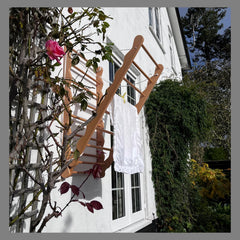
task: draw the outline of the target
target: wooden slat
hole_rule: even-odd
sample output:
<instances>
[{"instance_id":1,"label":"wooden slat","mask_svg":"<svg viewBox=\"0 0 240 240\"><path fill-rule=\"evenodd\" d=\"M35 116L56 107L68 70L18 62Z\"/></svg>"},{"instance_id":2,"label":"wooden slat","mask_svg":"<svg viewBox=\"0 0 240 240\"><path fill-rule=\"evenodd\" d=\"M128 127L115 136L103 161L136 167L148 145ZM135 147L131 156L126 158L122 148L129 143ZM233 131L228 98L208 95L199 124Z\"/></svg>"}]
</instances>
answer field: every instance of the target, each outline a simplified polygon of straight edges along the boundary
<instances>
[{"instance_id":1,"label":"wooden slat","mask_svg":"<svg viewBox=\"0 0 240 240\"><path fill-rule=\"evenodd\" d=\"M97 129L104 132L109 134L113 135L115 134L111 131L110 131L100 128L97 127L96 129Z\"/></svg>"},{"instance_id":2,"label":"wooden slat","mask_svg":"<svg viewBox=\"0 0 240 240\"><path fill-rule=\"evenodd\" d=\"M144 45L142 43L142 47L147 54L156 66L157 68L158 66L158 64L157 63L151 55Z\"/></svg>"},{"instance_id":3,"label":"wooden slat","mask_svg":"<svg viewBox=\"0 0 240 240\"><path fill-rule=\"evenodd\" d=\"M145 96L137 87L124 77L123 79L131 86L138 92L142 95Z\"/></svg>"},{"instance_id":4,"label":"wooden slat","mask_svg":"<svg viewBox=\"0 0 240 240\"><path fill-rule=\"evenodd\" d=\"M81 134L76 134L77 137L83 137L85 135ZM95 138L90 138L91 141L97 141L97 139Z\"/></svg>"},{"instance_id":5,"label":"wooden slat","mask_svg":"<svg viewBox=\"0 0 240 240\"><path fill-rule=\"evenodd\" d=\"M97 110L96 107L92 106L88 104L88 107L95 111ZM111 113L106 110L105 112L106 114L110 114Z\"/></svg>"},{"instance_id":6,"label":"wooden slat","mask_svg":"<svg viewBox=\"0 0 240 240\"><path fill-rule=\"evenodd\" d=\"M88 74L76 66L74 65L73 67L77 70L82 73L89 78L94 81L94 82L99 83L98 81Z\"/></svg>"},{"instance_id":7,"label":"wooden slat","mask_svg":"<svg viewBox=\"0 0 240 240\"><path fill-rule=\"evenodd\" d=\"M97 158L98 156L93 154L85 153L84 152L83 156L90 157L92 157Z\"/></svg>"},{"instance_id":8,"label":"wooden slat","mask_svg":"<svg viewBox=\"0 0 240 240\"><path fill-rule=\"evenodd\" d=\"M82 161L78 160L77 163L80 164L93 164L102 165L105 163L92 162Z\"/></svg>"},{"instance_id":9,"label":"wooden slat","mask_svg":"<svg viewBox=\"0 0 240 240\"><path fill-rule=\"evenodd\" d=\"M77 119L83 122L85 122L87 119L80 117L79 117L75 115L71 115L72 117Z\"/></svg>"},{"instance_id":10,"label":"wooden slat","mask_svg":"<svg viewBox=\"0 0 240 240\"><path fill-rule=\"evenodd\" d=\"M147 75L139 66L136 62L133 61L133 63L139 70L148 80L149 82L153 82L152 81Z\"/></svg>"},{"instance_id":11,"label":"wooden slat","mask_svg":"<svg viewBox=\"0 0 240 240\"><path fill-rule=\"evenodd\" d=\"M95 145L88 144L85 146L89 147L103 150L110 151L112 150L109 148L104 147Z\"/></svg>"}]
</instances>

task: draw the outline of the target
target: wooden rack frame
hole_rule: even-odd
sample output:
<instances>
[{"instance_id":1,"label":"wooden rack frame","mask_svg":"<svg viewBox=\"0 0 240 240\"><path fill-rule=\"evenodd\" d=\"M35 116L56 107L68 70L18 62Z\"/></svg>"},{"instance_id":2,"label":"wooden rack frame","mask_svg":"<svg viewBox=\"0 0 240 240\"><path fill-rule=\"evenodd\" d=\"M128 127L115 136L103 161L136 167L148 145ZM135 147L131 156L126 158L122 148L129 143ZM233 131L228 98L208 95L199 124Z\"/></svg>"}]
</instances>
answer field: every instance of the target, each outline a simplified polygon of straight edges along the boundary
<instances>
[{"instance_id":1,"label":"wooden rack frame","mask_svg":"<svg viewBox=\"0 0 240 240\"><path fill-rule=\"evenodd\" d=\"M94 119L87 125L86 129L85 134L81 136L77 143L76 147L80 154L80 159L82 155L88 156L92 154L84 154L85 147L93 147L101 150L105 150L110 151L108 158L104 161L104 153L100 151L101 152L97 158L97 163L84 162L79 160L75 160L70 163L67 169L63 172L62 177L65 178L80 172L75 171L74 167L81 163L88 164L98 164L102 169L101 177L104 177L106 169L112 164L113 160L113 149L103 147L104 143L104 138L102 133L104 132L109 134L113 134L113 133L104 129L104 124L102 118L106 111L122 81L123 80L133 87L136 91L140 93L140 97L138 103L135 105L139 114L142 108L158 79L163 70L163 66L161 64L157 64L153 58L147 50L143 44L144 39L141 35L137 35L134 40L133 45L129 52L125 55L123 63L121 67L117 71L113 82L107 90L105 96L103 97L102 90L103 86L102 75L103 70L100 66L96 72L96 79L90 77L96 84L96 95L99 96L99 99L103 98L101 102L96 108L91 107L96 110L96 115ZM133 63L146 78L147 78L148 82L146 89L142 92L134 85L129 82L129 81L124 77ZM147 54L156 66L154 75L152 77L148 77L146 73L134 62L134 60L141 47ZM65 72L64 77L66 79L72 79L71 70L71 58L66 55L64 65ZM95 130L97 131L96 141L97 145L90 145L89 143ZM66 160L71 159L73 155L70 148L66 154ZM69 116L66 111L64 114L64 122L67 123L69 122ZM70 100L72 96L70 88L66 87L66 89L69 93ZM79 119L85 121L81 117L73 116ZM71 134L70 130L67 134ZM67 105L69 100L66 100ZM83 70L77 69L81 72Z\"/></svg>"}]
</instances>

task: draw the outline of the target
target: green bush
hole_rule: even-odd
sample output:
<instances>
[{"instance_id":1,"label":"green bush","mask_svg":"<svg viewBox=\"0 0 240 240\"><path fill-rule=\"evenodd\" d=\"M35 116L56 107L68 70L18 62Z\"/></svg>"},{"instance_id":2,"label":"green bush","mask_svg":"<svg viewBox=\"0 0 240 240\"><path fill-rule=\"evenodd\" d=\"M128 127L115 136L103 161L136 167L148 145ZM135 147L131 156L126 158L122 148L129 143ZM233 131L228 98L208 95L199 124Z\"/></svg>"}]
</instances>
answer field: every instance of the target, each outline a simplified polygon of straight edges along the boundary
<instances>
[{"instance_id":1,"label":"green bush","mask_svg":"<svg viewBox=\"0 0 240 240\"><path fill-rule=\"evenodd\" d=\"M231 221L230 212L230 183L221 169L210 169L206 163L200 164L193 160L191 162L190 178L192 187L189 191L189 200L191 203L191 211L194 216L194 222L193 227L191 231L198 232L230 232L230 225Z\"/></svg>"},{"instance_id":2,"label":"green bush","mask_svg":"<svg viewBox=\"0 0 240 240\"><path fill-rule=\"evenodd\" d=\"M191 211L188 193L190 186L188 157L189 153L189 148L193 139L203 137L209 126L208 121L208 117L206 111L206 103L194 90L183 86L180 82L172 80L165 80L156 85L148 100L145 105L145 111L148 127L149 125L150 146L152 157L152 167L153 171L152 178L154 183L157 212L160 224L160 230L166 232L179 232L190 231L192 227L193 217Z\"/></svg>"}]
</instances>

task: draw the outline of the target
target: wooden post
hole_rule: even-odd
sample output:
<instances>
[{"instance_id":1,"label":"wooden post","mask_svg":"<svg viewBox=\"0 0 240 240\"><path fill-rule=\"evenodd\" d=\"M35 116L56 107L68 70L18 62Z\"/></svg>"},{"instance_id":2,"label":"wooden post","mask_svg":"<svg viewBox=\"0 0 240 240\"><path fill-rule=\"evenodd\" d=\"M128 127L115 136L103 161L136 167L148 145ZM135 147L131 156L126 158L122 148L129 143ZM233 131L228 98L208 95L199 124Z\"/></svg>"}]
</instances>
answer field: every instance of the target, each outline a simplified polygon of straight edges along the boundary
<instances>
[{"instance_id":1,"label":"wooden post","mask_svg":"<svg viewBox=\"0 0 240 240\"><path fill-rule=\"evenodd\" d=\"M100 100L103 96L102 90L103 86L103 82L102 77L103 69L102 67L98 67L96 71L96 79L97 81L96 90L98 97L98 104ZM104 143L103 131L99 130L102 129L104 129L104 123L102 117L98 123L98 126L96 134L97 144L95 145L102 147L103 147ZM97 148L97 162L99 163L103 163L104 161L104 153L102 150L98 150Z\"/></svg>"}]
</instances>

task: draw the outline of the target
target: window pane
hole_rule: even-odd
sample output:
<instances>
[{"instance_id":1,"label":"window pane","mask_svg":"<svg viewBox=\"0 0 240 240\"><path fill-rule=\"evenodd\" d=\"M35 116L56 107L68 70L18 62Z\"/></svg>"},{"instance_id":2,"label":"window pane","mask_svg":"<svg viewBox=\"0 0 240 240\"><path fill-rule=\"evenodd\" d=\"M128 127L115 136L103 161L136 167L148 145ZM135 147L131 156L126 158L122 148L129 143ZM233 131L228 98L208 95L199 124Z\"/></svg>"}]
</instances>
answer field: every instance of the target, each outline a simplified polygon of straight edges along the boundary
<instances>
[{"instance_id":1,"label":"window pane","mask_svg":"<svg viewBox=\"0 0 240 240\"><path fill-rule=\"evenodd\" d=\"M132 187L135 186L135 176L134 178L135 174L131 174L131 185Z\"/></svg>"},{"instance_id":2,"label":"window pane","mask_svg":"<svg viewBox=\"0 0 240 240\"><path fill-rule=\"evenodd\" d=\"M114 61L114 76L115 78L115 74L120 67L119 68L119 64L118 66ZM117 94L121 94L121 87L119 87L116 92Z\"/></svg>"},{"instance_id":3,"label":"window pane","mask_svg":"<svg viewBox=\"0 0 240 240\"><path fill-rule=\"evenodd\" d=\"M112 173L112 188L116 188L117 187L116 180L116 171L115 173L114 168L112 165L111 169Z\"/></svg>"},{"instance_id":4,"label":"window pane","mask_svg":"<svg viewBox=\"0 0 240 240\"><path fill-rule=\"evenodd\" d=\"M113 82L114 78L114 72L113 67L114 69L113 64L112 62L109 62L109 78L110 82Z\"/></svg>"},{"instance_id":5,"label":"window pane","mask_svg":"<svg viewBox=\"0 0 240 240\"><path fill-rule=\"evenodd\" d=\"M114 80L115 75L116 71L121 67L119 65L114 62L112 63L113 62L109 62L109 71L110 85ZM117 94L121 94L121 87L119 87L119 88L116 92Z\"/></svg>"},{"instance_id":6,"label":"window pane","mask_svg":"<svg viewBox=\"0 0 240 240\"><path fill-rule=\"evenodd\" d=\"M141 202L140 185L140 174L138 173L134 174L132 174L131 177L132 197L132 211L133 213L141 210Z\"/></svg>"},{"instance_id":7,"label":"window pane","mask_svg":"<svg viewBox=\"0 0 240 240\"><path fill-rule=\"evenodd\" d=\"M149 25L152 26L153 26L153 14L152 9L153 8L149 7Z\"/></svg>"},{"instance_id":8,"label":"window pane","mask_svg":"<svg viewBox=\"0 0 240 240\"><path fill-rule=\"evenodd\" d=\"M136 93L134 88L128 84L127 85L127 98L128 102L134 105L136 104ZM127 78L131 83L135 85L135 80L128 75Z\"/></svg>"},{"instance_id":9,"label":"window pane","mask_svg":"<svg viewBox=\"0 0 240 240\"><path fill-rule=\"evenodd\" d=\"M138 173L134 173L136 174L132 174L131 177L131 185L132 187L139 186L140 188L140 174Z\"/></svg>"},{"instance_id":10,"label":"window pane","mask_svg":"<svg viewBox=\"0 0 240 240\"><path fill-rule=\"evenodd\" d=\"M140 188L133 188L132 191L132 211L133 213L141 210L141 201L140 192Z\"/></svg>"},{"instance_id":11,"label":"window pane","mask_svg":"<svg viewBox=\"0 0 240 240\"><path fill-rule=\"evenodd\" d=\"M135 192L135 188L132 188L132 211L133 213L136 212L136 199Z\"/></svg>"},{"instance_id":12,"label":"window pane","mask_svg":"<svg viewBox=\"0 0 240 240\"><path fill-rule=\"evenodd\" d=\"M135 181L136 185L134 186L139 186L140 188L140 174L138 173L136 174L135 175Z\"/></svg>"},{"instance_id":13,"label":"window pane","mask_svg":"<svg viewBox=\"0 0 240 240\"><path fill-rule=\"evenodd\" d=\"M123 188L124 186L124 177L123 173L116 172L117 180L117 186L115 187L119 188Z\"/></svg>"},{"instance_id":14,"label":"window pane","mask_svg":"<svg viewBox=\"0 0 240 240\"><path fill-rule=\"evenodd\" d=\"M119 190L118 193L118 218L125 216L125 209L124 194L124 190Z\"/></svg>"},{"instance_id":15,"label":"window pane","mask_svg":"<svg viewBox=\"0 0 240 240\"><path fill-rule=\"evenodd\" d=\"M159 39L160 39L160 30L159 17L159 13L158 8L155 8L155 13L156 27L156 34Z\"/></svg>"},{"instance_id":16,"label":"window pane","mask_svg":"<svg viewBox=\"0 0 240 240\"><path fill-rule=\"evenodd\" d=\"M113 219L117 219L117 191L112 191L112 217Z\"/></svg>"},{"instance_id":17,"label":"window pane","mask_svg":"<svg viewBox=\"0 0 240 240\"><path fill-rule=\"evenodd\" d=\"M137 188L135 189L136 193L136 211L140 211L141 209L140 193L140 188Z\"/></svg>"}]
</instances>

